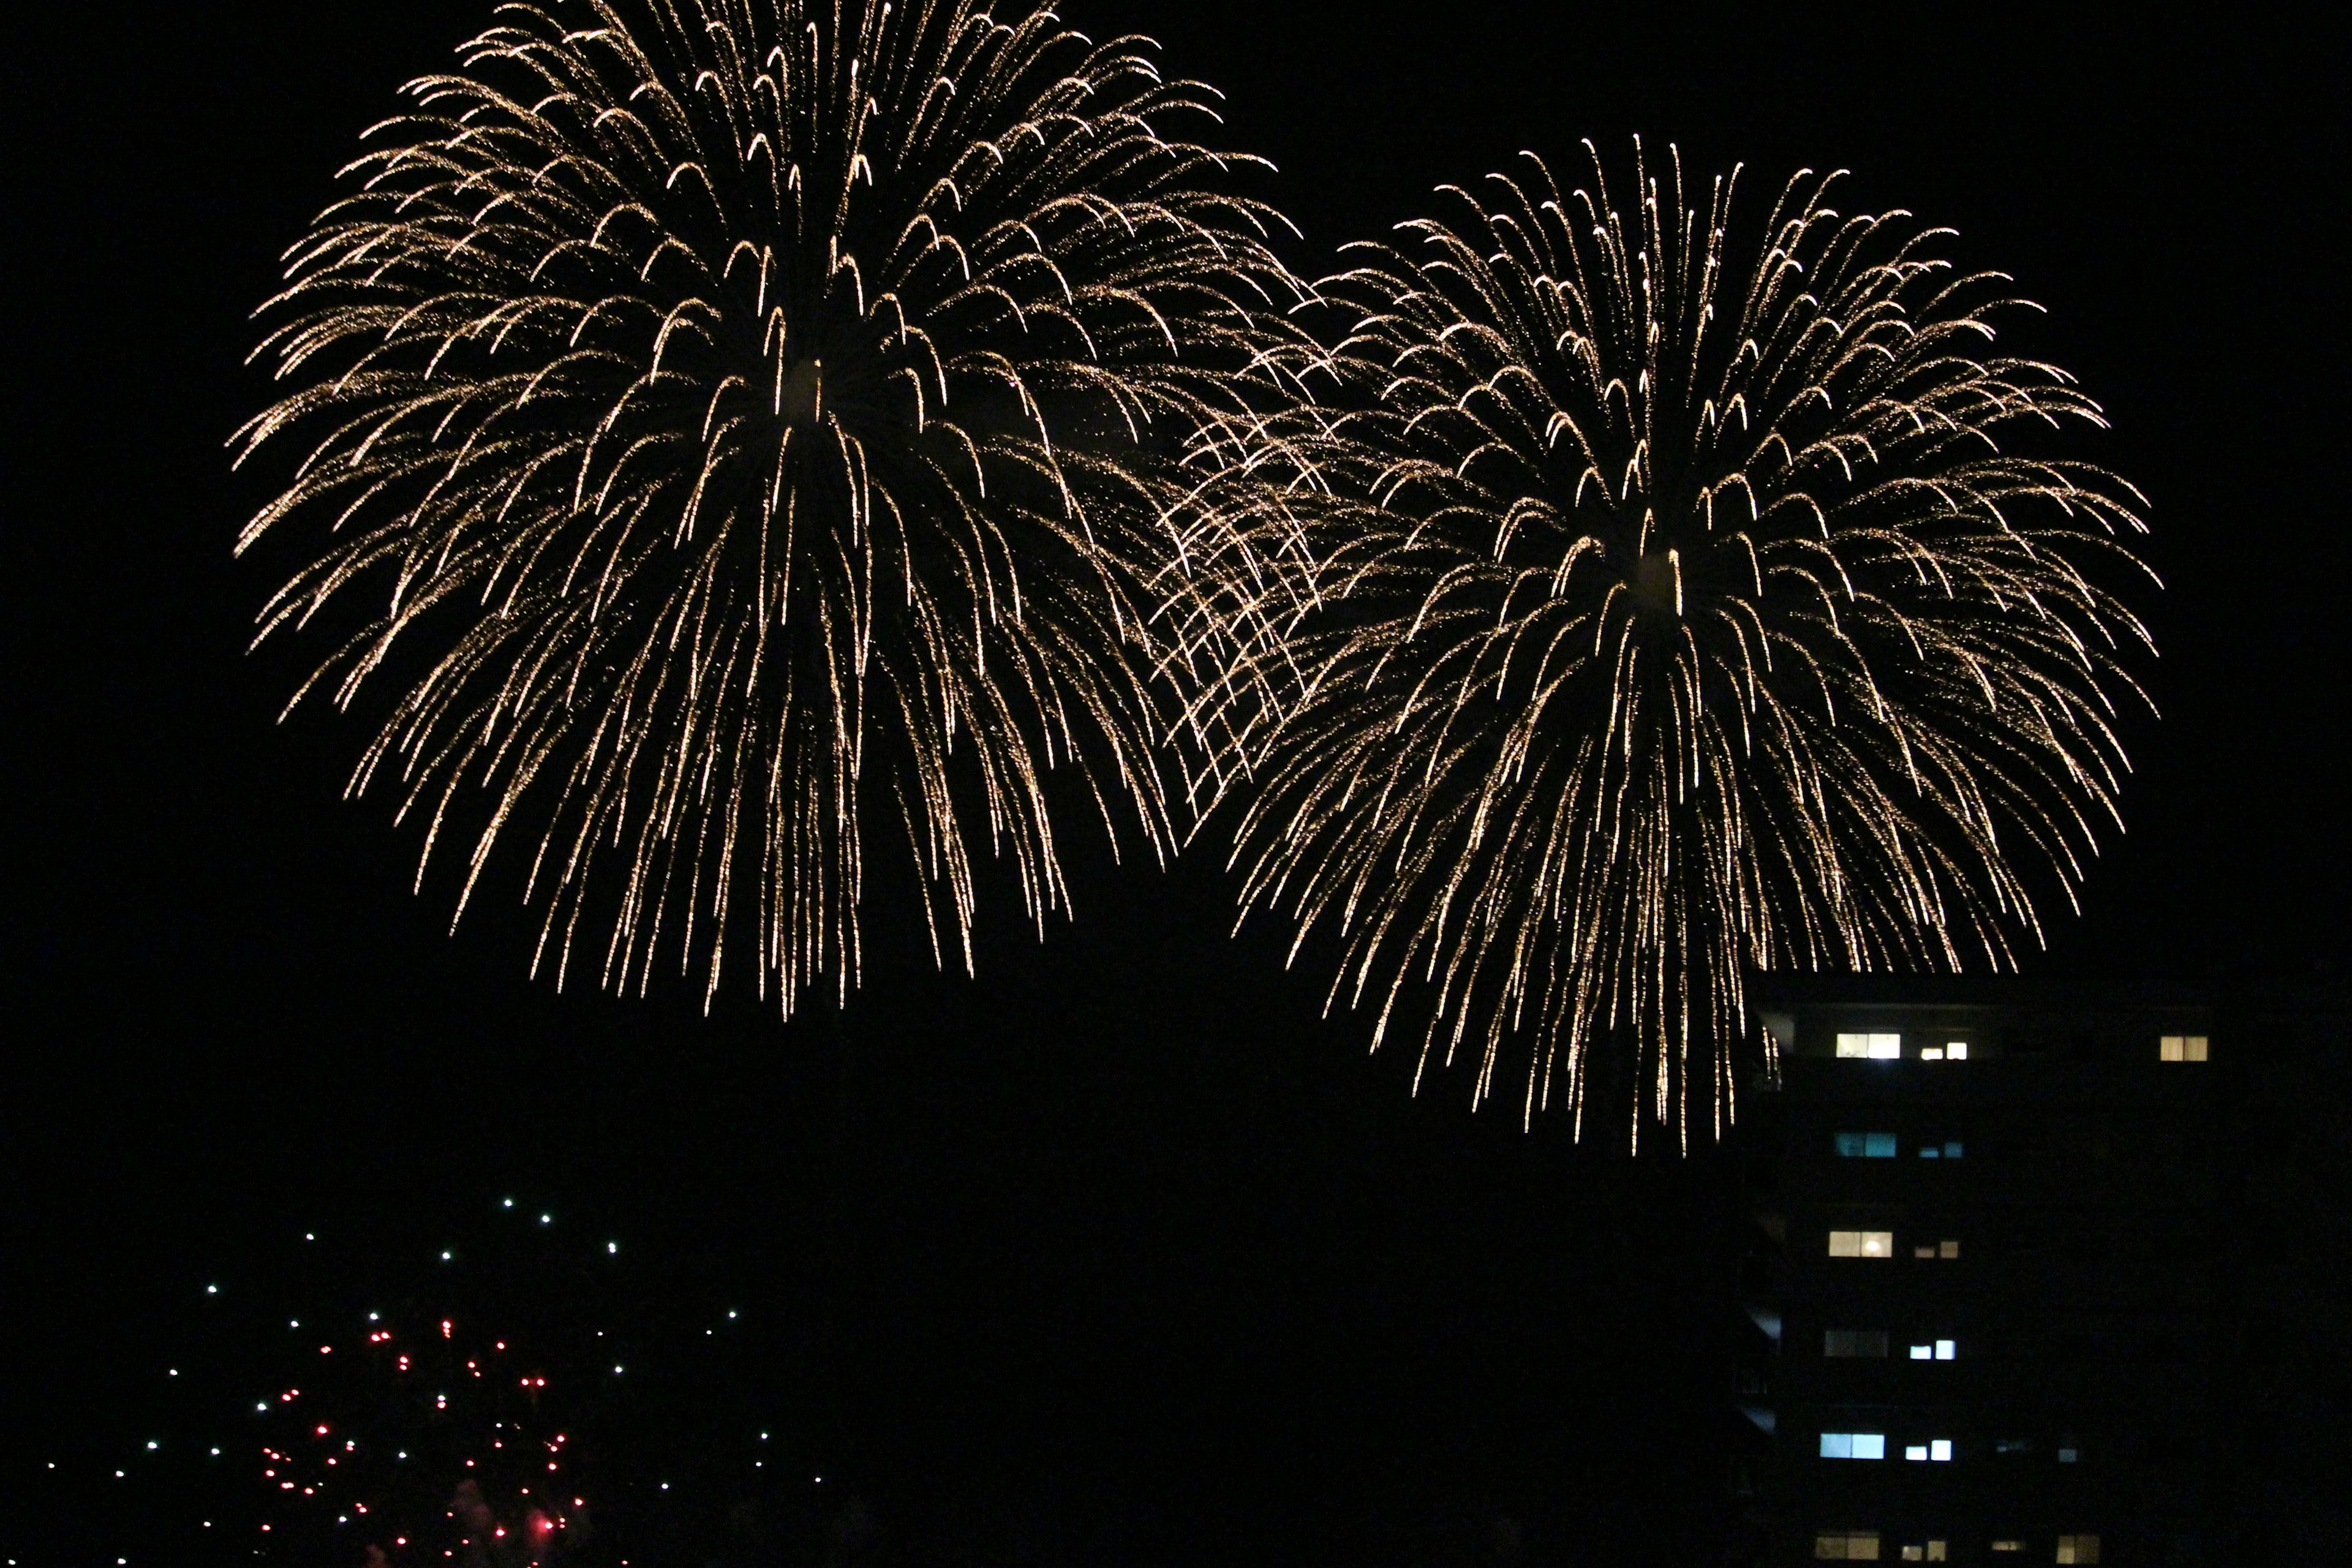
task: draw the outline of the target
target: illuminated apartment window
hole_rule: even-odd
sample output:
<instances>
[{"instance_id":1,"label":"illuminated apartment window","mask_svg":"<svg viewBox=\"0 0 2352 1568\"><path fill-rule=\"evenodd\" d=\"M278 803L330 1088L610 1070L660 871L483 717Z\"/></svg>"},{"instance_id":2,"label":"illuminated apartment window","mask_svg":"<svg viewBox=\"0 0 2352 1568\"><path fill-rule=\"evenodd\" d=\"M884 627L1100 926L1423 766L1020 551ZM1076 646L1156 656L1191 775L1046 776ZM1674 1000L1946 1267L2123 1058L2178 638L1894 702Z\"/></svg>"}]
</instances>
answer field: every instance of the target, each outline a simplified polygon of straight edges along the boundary
<instances>
[{"instance_id":1,"label":"illuminated apartment window","mask_svg":"<svg viewBox=\"0 0 2352 1568\"><path fill-rule=\"evenodd\" d=\"M1893 1033L1841 1033L1836 1035L1835 1054L1839 1058L1899 1059L1901 1053L1901 1035Z\"/></svg>"},{"instance_id":2,"label":"illuminated apartment window","mask_svg":"<svg viewBox=\"0 0 2352 1568\"><path fill-rule=\"evenodd\" d=\"M2080 1452L2078 1445L2072 1439L2066 1439L2055 1452L2058 1462L2065 1464L2078 1463Z\"/></svg>"},{"instance_id":3,"label":"illuminated apartment window","mask_svg":"<svg viewBox=\"0 0 2352 1568\"><path fill-rule=\"evenodd\" d=\"M1918 1056L1922 1061L1963 1060L1968 1059L1969 1047L1965 1041L1952 1041L1939 1047L1923 1047Z\"/></svg>"},{"instance_id":4,"label":"illuminated apartment window","mask_svg":"<svg viewBox=\"0 0 2352 1568\"><path fill-rule=\"evenodd\" d=\"M1816 1560L1874 1562L1880 1560L1880 1538L1876 1531L1839 1531L1817 1533L1814 1552Z\"/></svg>"},{"instance_id":5,"label":"illuminated apartment window","mask_svg":"<svg viewBox=\"0 0 2352 1568\"><path fill-rule=\"evenodd\" d=\"M1831 1258L1892 1258L1892 1233L1887 1231L1833 1230L1829 1233L1828 1254Z\"/></svg>"},{"instance_id":6,"label":"illuminated apartment window","mask_svg":"<svg viewBox=\"0 0 2352 1568\"><path fill-rule=\"evenodd\" d=\"M1997 1553L2008 1553L2021 1552L2024 1549L2022 1541L2013 1540L1996 1540L1991 1542L1991 1551Z\"/></svg>"},{"instance_id":7,"label":"illuminated apartment window","mask_svg":"<svg viewBox=\"0 0 2352 1568\"><path fill-rule=\"evenodd\" d=\"M1922 1144L1919 1151L1920 1157L1931 1159L1939 1157L1956 1159L1963 1157L1964 1144L1958 1141L1947 1141L1939 1144L1930 1142Z\"/></svg>"},{"instance_id":8,"label":"illuminated apartment window","mask_svg":"<svg viewBox=\"0 0 2352 1568\"><path fill-rule=\"evenodd\" d=\"M1906 1446L1905 1457L1907 1461L1935 1462L1949 1462L1953 1457L1953 1445L1950 1439L1935 1439L1926 1444Z\"/></svg>"},{"instance_id":9,"label":"illuminated apartment window","mask_svg":"<svg viewBox=\"0 0 2352 1568\"><path fill-rule=\"evenodd\" d=\"M1820 1435L1819 1456L1825 1458L1867 1460L1883 1460L1885 1456L1885 1439L1883 1433L1839 1433L1824 1432Z\"/></svg>"},{"instance_id":10,"label":"illuminated apartment window","mask_svg":"<svg viewBox=\"0 0 2352 1568\"><path fill-rule=\"evenodd\" d=\"M1948 1542L1941 1540L1930 1540L1922 1546L1918 1544L1905 1545L1902 1549L1902 1560L1908 1562L1925 1561L1933 1562L1943 1562L1948 1560Z\"/></svg>"},{"instance_id":11,"label":"illuminated apartment window","mask_svg":"<svg viewBox=\"0 0 2352 1568\"><path fill-rule=\"evenodd\" d=\"M2063 1564L2097 1564L2100 1561L2100 1538L2095 1534L2072 1534L2058 1536L2055 1561Z\"/></svg>"},{"instance_id":12,"label":"illuminated apartment window","mask_svg":"<svg viewBox=\"0 0 2352 1568\"><path fill-rule=\"evenodd\" d=\"M1894 1158L1897 1152L1897 1136L1891 1132L1853 1132L1843 1131L1835 1134L1835 1147L1838 1156L1852 1158Z\"/></svg>"},{"instance_id":13,"label":"illuminated apartment window","mask_svg":"<svg viewBox=\"0 0 2352 1568\"><path fill-rule=\"evenodd\" d=\"M1924 1259L1942 1258L1947 1259L1957 1259L1959 1256L1959 1242L1955 1239L1946 1239L1939 1242L1915 1246L1914 1258Z\"/></svg>"},{"instance_id":14,"label":"illuminated apartment window","mask_svg":"<svg viewBox=\"0 0 2352 1568\"><path fill-rule=\"evenodd\" d=\"M1888 1355L1889 1336L1886 1331L1827 1330L1824 1333L1824 1356L1832 1358L1885 1358Z\"/></svg>"},{"instance_id":15,"label":"illuminated apartment window","mask_svg":"<svg viewBox=\"0 0 2352 1568\"><path fill-rule=\"evenodd\" d=\"M1949 1340L1940 1340L1930 1342L1913 1343L1908 1348L1909 1359L1916 1361L1950 1361L1956 1359L1956 1342Z\"/></svg>"},{"instance_id":16,"label":"illuminated apartment window","mask_svg":"<svg viewBox=\"0 0 2352 1568\"><path fill-rule=\"evenodd\" d=\"M2205 1036L2163 1036L2159 1042L2159 1057L2162 1061L2203 1062L2209 1060L2209 1037Z\"/></svg>"}]
</instances>

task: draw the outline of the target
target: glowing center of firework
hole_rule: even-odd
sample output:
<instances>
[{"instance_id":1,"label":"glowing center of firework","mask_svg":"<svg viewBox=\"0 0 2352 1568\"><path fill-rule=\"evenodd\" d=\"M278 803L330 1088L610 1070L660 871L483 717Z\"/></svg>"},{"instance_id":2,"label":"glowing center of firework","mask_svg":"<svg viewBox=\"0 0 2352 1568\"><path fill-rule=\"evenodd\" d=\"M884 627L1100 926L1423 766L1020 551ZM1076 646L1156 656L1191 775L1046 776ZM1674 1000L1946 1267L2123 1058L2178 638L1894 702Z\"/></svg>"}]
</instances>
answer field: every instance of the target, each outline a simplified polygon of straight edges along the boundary
<instances>
[{"instance_id":1,"label":"glowing center of firework","mask_svg":"<svg viewBox=\"0 0 2352 1568\"><path fill-rule=\"evenodd\" d=\"M824 417L824 371L822 359L809 357L793 361L788 368L781 366L776 395L776 414L788 424L807 426L819 423Z\"/></svg>"},{"instance_id":2,"label":"glowing center of firework","mask_svg":"<svg viewBox=\"0 0 2352 1568\"><path fill-rule=\"evenodd\" d=\"M1678 552L1670 548L1664 552L1643 554L1635 564L1628 584L1637 604L1643 609L1661 616L1679 616L1683 612L1682 574Z\"/></svg>"}]
</instances>

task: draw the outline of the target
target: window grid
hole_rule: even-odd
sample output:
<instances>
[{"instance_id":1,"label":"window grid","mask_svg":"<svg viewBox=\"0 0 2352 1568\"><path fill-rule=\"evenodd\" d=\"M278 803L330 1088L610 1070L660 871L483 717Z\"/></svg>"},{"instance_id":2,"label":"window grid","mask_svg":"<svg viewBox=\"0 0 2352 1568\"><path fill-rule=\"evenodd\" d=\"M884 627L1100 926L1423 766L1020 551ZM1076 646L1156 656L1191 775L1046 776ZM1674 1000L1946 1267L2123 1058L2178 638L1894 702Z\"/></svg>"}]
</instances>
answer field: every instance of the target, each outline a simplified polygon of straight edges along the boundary
<instances>
[{"instance_id":1,"label":"window grid","mask_svg":"<svg viewBox=\"0 0 2352 1568\"><path fill-rule=\"evenodd\" d=\"M1834 1147L1838 1156L1845 1158L1895 1158L1897 1152L1897 1135L1890 1131L1839 1131L1834 1136Z\"/></svg>"},{"instance_id":2,"label":"window grid","mask_svg":"<svg viewBox=\"0 0 2352 1568\"><path fill-rule=\"evenodd\" d=\"M1883 1460L1885 1457L1885 1437L1883 1433L1826 1432L1820 1434L1819 1457L1831 1459Z\"/></svg>"},{"instance_id":3,"label":"window grid","mask_svg":"<svg viewBox=\"0 0 2352 1568\"><path fill-rule=\"evenodd\" d=\"M2168 1035L2159 1037L2159 1059L2166 1062L2204 1062L2209 1060L2209 1037L2201 1035L2189 1036Z\"/></svg>"},{"instance_id":4,"label":"window grid","mask_svg":"<svg viewBox=\"0 0 2352 1568\"><path fill-rule=\"evenodd\" d=\"M1829 1232L1828 1255L1832 1258L1891 1258L1893 1255L1892 1231L1833 1230Z\"/></svg>"},{"instance_id":5,"label":"window grid","mask_svg":"<svg viewBox=\"0 0 2352 1568\"><path fill-rule=\"evenodd\" d=\"M1889 1335L1887 1331L1824 1330L1824 1356L1832 1358L1885 1358L1888 1355Z\"/></svg>"},{"instance_id":6,"label":"window grid","mask_svg":"<svg viewBox=\"0 0 2352 1568\"><path fill-rule=\"evenodd\" d=\"M1896 1033L1859 1033L1839 1032L1835 1038L1835 1054L1839 1058L1886 1060L1901 1058L1901 1036Z\"/></svg>"}]
</instances>

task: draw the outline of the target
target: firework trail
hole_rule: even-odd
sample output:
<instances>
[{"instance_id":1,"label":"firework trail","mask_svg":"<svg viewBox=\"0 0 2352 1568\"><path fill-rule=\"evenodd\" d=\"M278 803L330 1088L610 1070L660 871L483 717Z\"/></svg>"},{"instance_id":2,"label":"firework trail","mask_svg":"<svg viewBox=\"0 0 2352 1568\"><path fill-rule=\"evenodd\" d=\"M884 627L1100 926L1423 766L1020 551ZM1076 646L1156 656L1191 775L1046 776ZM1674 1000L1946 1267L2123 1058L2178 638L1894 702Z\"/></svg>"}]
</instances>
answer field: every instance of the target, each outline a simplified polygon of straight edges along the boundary
<instances>
[{"instance_id":1,"label":"firework trail","mask_svg":"<svg viewBox=\"0 0 2352 1568\"><path fill-rule=\"evenodd\" d=\"M1299 286L1266 246L1279 216L1217 188L1242 159L1176 138L1172 128L1211 110L1208 89L1160 79L1145 41L1087 42L1030 0L998 16L953 1L619 0L503 8L451 73L410 83L411 111L375 129L340 199L293 249L263 346L288 391L237 435L239 462L268 444L302 448L291 484L247 526L239 549L300 524L317 552L263 612L262 638L324 619L338 641L300 690L349 707L372 680L397 692L351 784L390 784L425 830L420 878L446 837L464 843L461 914L503 837L523 837L523 898L544 912L537 962L642 990L659 961L717 987L731 938L788 1015L821 975L856 984L867 852L904 847L917 874L935 957L970 960L977 847L1010 859L1033 921L1066 900L1047 776L1063 769L1083 812L1165 854L1177 830L1162 747L1211 617L1185 607L1191 574L1234 570L1223 508L1200 504L1201 476L1231 473L1262 412L1292 397Z\"/></svg>"},{"instance_id":2,"label":"firework trail","mask_svg":"<svg viewBox=\"0 0 2352 1568\"><path fill-rule=\"evenodd\" d=\"M2147 578L2122 541L2142 529L2129 485L2053 449L2101 414L2056 366L1990 354L2005 279L1958 272L1906 214L1842 216L1826 205L1834 177L1795 176L1759 226L1737 221L1733 176L1686 189L1678 156L1652 170L1636 145L1631 186L1612 186L1596 152L1591 188L1563 195L1540 161L1492 181L1490 203L1449 187L1458 217L1403 224L1399 243L1350 247L1354 268L1318 286L1348 314L1339 358L1360 397L1321 446L1320 478L1355 502L1326 512L1318 591L1286 638L1233 681L1230 773L1252 778L1239 833L1244 912L1264 906L1335 933L1342 958L1331 995L1376 1005L1379 1029L1422 1027L1421 1063L1475 1057L1476 1098L1492 1094L1507 1053L1525 1053L1525 1116L1563 1096L1580 1131L1597 1079L1630 1088L1635 1142L1645 1113L1680 1131L1732 1113L1732 1050L1749 1037L1745 969L2004 964L2042 934L2036 896L2073 898L2101 833L2118 826L2118 704L2145 702L2127 668L2151 645L2108 583Z\"/></svg>"}]
</instances>

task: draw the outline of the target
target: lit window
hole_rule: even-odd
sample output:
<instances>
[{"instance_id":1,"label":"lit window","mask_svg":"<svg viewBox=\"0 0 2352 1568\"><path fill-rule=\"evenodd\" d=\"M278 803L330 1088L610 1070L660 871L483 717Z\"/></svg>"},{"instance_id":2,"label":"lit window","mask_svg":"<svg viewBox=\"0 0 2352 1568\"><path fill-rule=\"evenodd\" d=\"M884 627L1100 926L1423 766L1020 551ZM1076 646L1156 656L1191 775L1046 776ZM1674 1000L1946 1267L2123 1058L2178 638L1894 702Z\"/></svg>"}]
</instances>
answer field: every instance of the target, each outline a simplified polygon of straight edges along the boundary
<instances>
[{"instance_id":1,"label":"lit window","mask_svg":"<svg viewBox=\"0 0 2352 1568\"><path fill-rule=\"evenodd\" d=\"M1938 1361L1951 1361L1956 1359L1956 1342L1951 1340L1939 1340L1935 1342L1935 1359Z\"/></svg>"},{"instance_id":2,"label":"lit window","mask_svg":"<svg viewBox=\"0 0 2352 1568\"><path fill-rule=\"evenodd\" d=\"M1829 1233L1828 1256L1834 1258L1892 1258L1892 1233L1887 1231L1833 1230Z\"/></svg>"},{"instance_id":3,"label":"lit window","mask_svg":"<svg viewBox=\"0 0 2352 1568\"><path fill-rule=\"evenodd\" d=\"M1927 1445L1914 1445L1906 1447L1905 1457L1906 1461L1924 1462L1927 1460L1928 1451Z\"/></svg>"},{"instance_id":4,"label":"lit window","mask_svg":"<svg viewBox=\"0 0 2352 1568\"><path fill-rule=\"evenodd\" d=\"M1883 1433L1841 1433L1822 1432L1820 1436L1820 1457L1826 1458L1868 1460L1883 1460L1885 1456L1885 1439Z\"/></svg>"},{"instance_id":5,"label":"lit window","mask_svg":"<svg viewBox=\"0 0 2352 1568\"><path fill-rule=\"evenodd\" d=\"M1902 1560L1908 1562L1927 1561L1935 1562L1948 1561L1948 1543L1941 1540L1931 1540L1923 1546L1916 1544L1905 1545L1901 1550Z\"/></svg>"},{"instance_id":6,"label":"lit window","mask_svg":"<svg viewBox=\"0 0 2352 1568\"><path fill-rule=\"evenodd\" d=\"M1906 1460L1923 1462L1949 1462L1954 1455L1952 1442L1948 1439L1935 1439L1926 1444L1906 1446L1905 1454Z\"/></svg>"},{"instance_id":7,"label":"lit window","mask_svg":"<svg viewBox=\"0 0 2352 1568\"><path fill-rule=\"evenodd\" d=\"M1944 1049L1945 1058L1950 1060L1964 1060L1968 1058L1969 1047L1967 1042L1959 1041L1948 1042ZM1931 1543L1931 1548L1937 1543Z\"/></svg>"},{"instance_id":8,"label":"lit window","mask_svg":"<svg viewBox=\"0 0 2352 1568\"><path fill-rule=\"evenodd\" d=\"M1814 1552L1816 1560L1833 1561L1878 1561L1880 1557L1880 1541L1877 1532L1842 1531L1817 1533Z\"/></svg>"},{"instance_id":9,"label":"lit window","mask_svg":"<svg viewBox=\"0 0 2352 1568\"><path fill-rule=\"evenodd\" d=\"M1933 1345L1928 1343L1916 1343L1909 1346L1909 1359L1916 1361L1926 1361L1933 1359Z\"/></svg>"},{"instance_id":10,"label":"lit window","mask_svg":"<svg viewBox=\"0 0 2352 1568\"><path fill-rule=\"evenodd\" d=\"M2024 1550L2022 1542L2015 1540L1996 1540L1991 1542L1991 1551L1997 1553L2007 1553L2021 1552Z\"/></svg>"},{"instance_id":11,"label":"lit window","mask_svg":"<svg viewBox=\"0 0 2352 1568\"><path fill-rule=\"evenodd\" d=\"M1896 1135L1891 1132L1842 1132L1835 1134L1836 1153L1842 1157L1864 1158L1894 1158L1897 1152Z\"/></svg>"},{"instance_id":12,"label":"lit window","mask_svg":"<svg viewBox=\"0 0 2352 1568\"><path fill-rule=\"evenodd\" d=\"M2055 1561L2060 1563L2094 1564L2100 1563L2100 1542L2097 1534L2072 1534L2058 1536Z\"/></svg>"},{"instance_id":13,"label":"lit window","mask_svg":"<svg viewBox=\"0 0 2352 1568\"><path fill-rule=\"evenodd\" d=\"M1957 1259L1960 1255L1960 1242L1956 1239L1943 1239L1937 1245L1937 1258L1944 1259Z\"/></svg>"},{"instance_id":14,"label":"lit window","mask_svg":"<svg viewBox=\"0 0 2352 1568\"><path fill-rule=\"evenodd\" d=\"M2003 1455L2027 1452L2031 1450L2032 1444L2030 1439L2020 1437L1998 1438L1995 1443L1995 1453Z\"/></svg>"},{"instance_id":15,"label":"lit window","mask_svg":"<svg viewBox=\"0 0 2352 1568\"><path fill-rule=\"evenodd\" d=\"M2059 1463L2073 1464L2079 1460L2079 1447L2070 1439L2057 1449L2057 1459Z\"/></svg>"},{"instance_id":16,"label":"lit window","mask_svg":"<svg viewBox=\"0 0 2352 1568\"><path fill-rule=\"evenodd\" d=\"M1922 1158L1934 1159L1939 1157L1956 1159L1963 1157L1964 1144L1958 1141L1948 1141L1939 1145L1930 1142L1922 1144L1918 1152Z\"/></svg>"},{"instance_id":17,"label":"lit window","mask_svg":"<svg viewBox=\"0 0 2352 1568\"><path fill-rule=\"evenodd\" d=\"M1839 1058L1899 1059L1901 1053L1901 1035L1892 1033L1842 1033L1836 1036L1835 1054Z\"/></svg>"},{"instance_id":18,"label":"lit window","mask_svg":"<svg viewBox=\"0 0 2352 1568\"><path fill-rule=\"evenodd\" d=\"M2159 1038L2159 1060L2169 1062L2203 1062L2209 1060L2209 1037L2205 1036L2164 1036ZM1842 1045L1840 1055L1844 1054Z\"/></svg>"},{"instance_id":19,"label":"lit window","mask_svg":"<svg viewBox=\"0 0 2352 1568\"><path fill-rule=\"evenodd\" d=\"M1886 1331L1827 1330L1824 1333L1824 1356L1833 1358L1884 1358L1888 1354L1889 1336Z\"/></svg>"},{"instance_id":20,"label":"lit window","mask_svg":"<svg viewBox=\"0 0 2352 1568\"><path fill-rule=\"evenodd\" d=\"M1941 1540L1931 1540L1927 1542L1926 1561L1941 1562L1948 1560L1948 1542Z\"/></svg>"}]
</instances>

